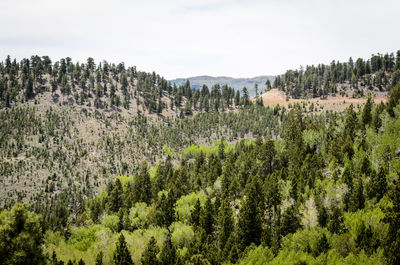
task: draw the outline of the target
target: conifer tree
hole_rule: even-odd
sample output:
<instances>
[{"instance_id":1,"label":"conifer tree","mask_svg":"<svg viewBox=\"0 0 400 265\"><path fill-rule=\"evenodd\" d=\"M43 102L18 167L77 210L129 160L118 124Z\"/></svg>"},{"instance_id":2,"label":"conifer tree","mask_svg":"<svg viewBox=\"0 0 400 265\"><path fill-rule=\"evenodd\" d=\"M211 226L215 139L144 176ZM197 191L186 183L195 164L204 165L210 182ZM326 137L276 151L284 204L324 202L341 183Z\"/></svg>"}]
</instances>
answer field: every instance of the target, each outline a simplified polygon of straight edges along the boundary
<instances>
[{"instance_id":1,"label":"conifer tree","mask_svg":"<svg viewBox=\"0 0 400 265\"><path fill-rule=\"evenodd\" d=\"M222 204L219 210L219 219L218 217L219 229L218 242L220 250L221 249L223 249L226 244L234 229L233 212L229 200L225 199L222 203Z\"/></svg>"},{"instance_id":2,"label":"conifer tree","mask_svg":"<svg viewBox=\"0 0 400 265\"><path fill-rule=\"evenodd\" d=\"M197 200L192 211L191 210L190 220L191 224L197 227L200 225L200 220L201 206L200 201L198 198Z\"/></svg>"},{"instance_id":3,"label":"conifer tree","mask_svg":"<svg viewBox=\"0 0 400 265\"><path fill-rule=\"evenodd\" d=\"M122 198L123 190L121 182L118 177L115 181L115 183L108 199L108 202L110 211L115 212L115 213L119 211L120 207L122 207L122 202L123 204Z\"/></svg>"},{"instance_id":4,"label":"conifer tree","mask_svg":"<svg viewBox=\"0 0 400 265\"><path fill-rule=\"evenodd\" d=\"M97 254L96 259L96 265L103 265L103 251L101 251Z\"/></svg>"},{"instance_id":5,"label":"conifer tree","mask_svg":"<svg viewBox=\"0 0 400 265\"><path fill-rule=\"evenodd\" d=\"M204 230L207 235L211 235L213 233L214 229L215 219L214 212L214 208L210 198L207 198L206 202L203 209L202 209L200 217L200 225L203 230L204 228Z\"/></svg>"},{"instance_id":6,"label":"conifer tree","mask_svg":"<svg viewBox=\"0 0 400 265\"><path fill-rule=\"evenodd\" d=\"M259 244L261 239L262 231L262 210L260 206L260 198L259 189L260 188L256 186L259 184L256 177L246 185L245 192L245 198L243 202L239 213L237 237L239 241L239 249L244 250L246 246L250 245L252 243Z\"/></svg>"},{"instance_id":7,"label":"conifer tree","mask_svg":"<svg viewBox=\"0 0 400 265\"><path fill-rule=\"evenodd\" d=\"M172 235L168 234L166 239L164 243L159 257L160 261L160 265L172 265L179 264L178 261L179 261L179 257L177 253L176 249L171 240L171 236Z\"/></svg>"},{"instance_id":8,"label":"conifer tree","mask_svg":"<svg viewBox=\"0 0 400 265\"><path fill-rule=\"evenodd\" d=\"M142 254L141 260L141 264L144 265L158 265L159 263L157 257L159 250L157 243L154 237L152 236L149 241L146 248L145 249Z\"/></svg>"},{"instance_id":9,"label":"conifer tree","mask_svg":"<svg viewBox=\"0 0 400 265\"><path fill-rule=\"evenodd\" d=\"M122 232L116 244L116 249L114 253L113 260L114 264L117 265L132 265L134 264L132 260L131 255L127 247L127 246L124 235L123 236Z\"/></svg>"}]
</instances>

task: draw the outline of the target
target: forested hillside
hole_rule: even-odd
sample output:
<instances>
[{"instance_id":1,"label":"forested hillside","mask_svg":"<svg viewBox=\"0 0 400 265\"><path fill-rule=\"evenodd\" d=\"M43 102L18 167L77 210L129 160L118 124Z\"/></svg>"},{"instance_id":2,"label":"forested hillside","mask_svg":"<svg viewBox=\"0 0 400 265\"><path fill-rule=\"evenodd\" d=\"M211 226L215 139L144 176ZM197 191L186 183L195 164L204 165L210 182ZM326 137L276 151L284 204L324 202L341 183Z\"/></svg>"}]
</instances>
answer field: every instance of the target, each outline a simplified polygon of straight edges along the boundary
<instances>
[{"instance_id":1,"label":"forested hillside","mask_svg":"<svg viewBox=\"0 0 400 265\"><path fill-rule=\"evenodd\" d=\"M3 210L0 215L0 264L356 264L399 264L400 221L400 85L393 85L399 68L385 71L391 81L381 86L391 94L387 103L374 104L372 95L365 90L366 104L357 106L351 105L345 112L325 111L314 112L304 104L294 104L287 108L280 106L264 107L261 100L251 101L246 91L241 95L228 86L204 87L200 90L191 89L190 84L174 87L157 74L139 72L135 68L103 62L96 66L90 57L85 64L74 63L68 58L52 63L48 57L34 57L18 62L9 58L0 65L0 171L2 187L0 200ZM276 83L288 92L293 93L280 83Z\"/></svg>"},{"instance_id":2,"label":"forested hillside","mask_svg":"<svg viewBox=\"0 0 400 265\"><path fill-rule=\"evenodd\" d=\"M141 161L146 160L150 166L163 159L172 149L176 154L172 161L176 164L183 149L192 145L210 145L223 138L231 144L245 137L252 139L257 136L280 136L281 123L286 117L286 109L278 107L272 109L251 103L248 94L241 95L228 86L215 85L210 90L206 85L200 90L192 89L189 84L177 87L171 85L157 74L140 72L134 67L127 67L122 63L115 65L104 61L96 66L91 57L84 64L73 63L69 57L53 63L48 57L33 56L18 62L8 57L0 66L0 167L1 183L4 188L0 193L0 207L10 208L17 200L40 206L47 201L50 213L60 200L69 202L68 212L75 212L86 198L90 198L99 193L109 180L121 174L132 175L137 172Z\"/></svg>"},{"instance_id":3,"label":"forested hillside","mask_svg":"<svg viewBox=\"0 0 400 265\"><path fill-rule=\"evenodd\" d=\"M397 51L396 56L392 53L383 55L382 54L372 55L370 59L366 60L360 57L354 62L352 58L347 62L332 61L330 65L319 64L317 67L313 65L300 68L299 70L289 70L285 73L276 77L272 86L284 91L293 98L320 97L324 98L331 94L341 94L356 97L365 96L370 91L388 91L400 81L400 51Z\"/></svg>"}]
</instances>

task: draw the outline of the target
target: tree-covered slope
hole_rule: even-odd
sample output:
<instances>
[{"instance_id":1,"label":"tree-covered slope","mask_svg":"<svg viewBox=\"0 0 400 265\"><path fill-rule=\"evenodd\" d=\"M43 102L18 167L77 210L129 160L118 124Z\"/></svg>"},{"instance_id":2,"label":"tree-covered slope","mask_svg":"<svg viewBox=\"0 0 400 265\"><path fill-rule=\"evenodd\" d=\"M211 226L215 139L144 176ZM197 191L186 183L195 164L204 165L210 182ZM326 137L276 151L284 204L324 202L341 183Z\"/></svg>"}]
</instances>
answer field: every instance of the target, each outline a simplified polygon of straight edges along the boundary
<instances>
[{"instance_id":1,"label":"tree-covered slope","mask_svg":"<svg viewBox=\"0 0 400 265\"><path fill-rule=\"evenodd\" d=\"M299 105L290 111L284 121L282 138L260 137L253 141L240 141L232 145L220 140L215 148L195 148L181 154L179 164L174 165L169 156L151 169L143 162L138 172L130 176L120 176L109 183L103 193L81 204L74 213L68 213L66 202L60 201L54 210L35 208L41 215L30 213L19 204L1 213L0 218L2 262L9 265L16 256L22 261L47 258L49 264L73 263L84 264L398 264L400 257L397 248L399 244L400 156L400 84L391 91L390 103L375 105L371 98L358 112L350 106L344 114L329 113L313 116L305 115ZM44 244L39 251L35 245L19 245L20 234ZM39 224L42 217L42 234L39 229L34 238L30 231Z\"/></svg>"}]
</instances>

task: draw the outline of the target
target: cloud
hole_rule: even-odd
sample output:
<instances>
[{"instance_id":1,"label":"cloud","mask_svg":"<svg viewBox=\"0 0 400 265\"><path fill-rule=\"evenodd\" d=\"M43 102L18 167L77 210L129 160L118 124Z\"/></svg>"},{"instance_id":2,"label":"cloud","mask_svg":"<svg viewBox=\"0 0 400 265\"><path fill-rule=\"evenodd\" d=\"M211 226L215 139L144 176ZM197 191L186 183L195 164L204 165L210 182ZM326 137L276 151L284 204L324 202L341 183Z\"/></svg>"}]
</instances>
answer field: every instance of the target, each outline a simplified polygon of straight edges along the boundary
<instances>
[{"instance_id":1,"label":"cloud","mask_svg":"<svg viewBox=\"0 0 400 265\"><path fill-rule=\"evenodd\" d=\"M0 57L4 58L8 54L19 59L35 54L51 56L53 60L69 56L75 60L84 61L90 56L99 61L104 59L116 63L123 61L128 65L135 65L140 69L147 71L154 71L169 78L182 77L206 74L245 77L267 74L279 74L289 68L297 68L301 65L323 63L328 63L333 59L343 61L351 57L367 57L374 53L394 52L399 49L400 37L396 26L400 24L400 18L396 13L400 6L396 1L384 0L380 1L308 0L299 1L285 0L250 1L230 0L206 0L136 1L120 0L114 1L96 0L81 1L75 0L65 1L43 0L1 0L0 7Z\"/></svg>"}]
</instances>

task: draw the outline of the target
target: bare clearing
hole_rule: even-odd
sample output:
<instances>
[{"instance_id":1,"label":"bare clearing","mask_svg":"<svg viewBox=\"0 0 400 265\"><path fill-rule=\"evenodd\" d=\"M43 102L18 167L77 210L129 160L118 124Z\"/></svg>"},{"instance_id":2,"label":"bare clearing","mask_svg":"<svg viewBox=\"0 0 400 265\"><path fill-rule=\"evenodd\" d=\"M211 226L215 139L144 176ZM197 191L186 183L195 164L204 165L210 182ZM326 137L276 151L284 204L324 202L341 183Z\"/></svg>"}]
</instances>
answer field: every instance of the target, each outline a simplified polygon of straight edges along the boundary
<instances>
[{"instance_id":1,"label":"bare clearing","mask_svg":"<svg viewBox=\"0 0 400 265\"><path fill-rule=\"evenodd\" d=\"M337 96L330 95L325 99L316 98L304 99L293 99L291 98L287 100L286 95L284 92L277 89L272 89L265 93L260 96L262 99L265 106L273 107L277 105L283 106L287 108L293 106L295 103L308 105L310 112L319 112L327 110L339 111L339 112L344 110L352 104L356 107L362 105L366 102L367 98L365 97L361 98L343 97L345 96L335 95ZM374 92L374 102L377 103L383 102L387 102L387 92ZM257 99L253 99L254 102Z\"/></svg>"}]
</instances>

